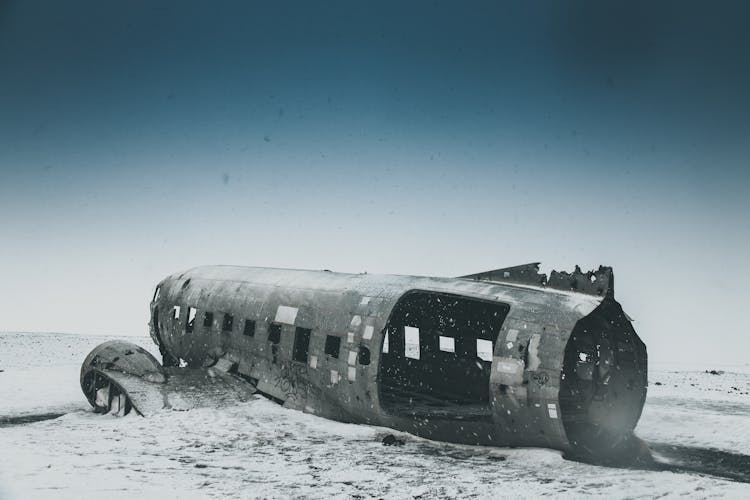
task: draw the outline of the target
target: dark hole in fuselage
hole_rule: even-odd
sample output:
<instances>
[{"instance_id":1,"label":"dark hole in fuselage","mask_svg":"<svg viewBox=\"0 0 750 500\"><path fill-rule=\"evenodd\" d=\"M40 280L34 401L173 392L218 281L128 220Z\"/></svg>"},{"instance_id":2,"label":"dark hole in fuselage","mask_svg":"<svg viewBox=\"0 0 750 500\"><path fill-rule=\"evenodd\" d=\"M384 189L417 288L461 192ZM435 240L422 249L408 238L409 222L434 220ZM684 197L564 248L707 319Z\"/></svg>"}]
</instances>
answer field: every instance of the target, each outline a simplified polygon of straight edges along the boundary
<instances>
[{"instance_id":1,"label":"dark hole in fuselage","mask_svg":"<svg viewBox=\"0 0 750 500\"><path fill-rule=\"evenodd\" d=\"M297 327L295 330L295 335L293 351L293 360L299 362L306 363L308 359L311 330L306 328Z\"/></svg>"},{"instance_id":2,"label":"dark hole in fuselage","mask_svg":"<svg viewBox=\"0 0 750 500\"><path fill-rule=\"evenodd\" d=\"M278 361L279 349L279 345L281 338L281 324L275 323L271 323L268 327L268 340L271 344L272 363L277 365Z\"/></svg>"},{"instance_id":3,"label":"dark hole in fuselage","mask_svg":"<svg viewBox=\"0 0 750 500\"><path fill-rule=\"evenodd\" d=\"M330 356L334 358L338 358L340 350L341 338L337 336L333 335L327 335L325 345L325 353Z\"/></svg>"},{"instance_id":4,"label":"dark hole in fuselage","mask_svg":"<svg viewBox=\"0 0 750 500\"><path fill-rule=\"evenodd\" d=\"M246 319L244 324L243 335L253 337L255 334L255 322L254 320Z\"/></svg>"},{"instance_id":5,"label":"dark hole in fuselage","mask_svg":"<svg viewBox=\"0 0 750 500\"><path fill-rule=\"evenodd\" d=\"M361 345L359 348L358 357L358 363L361 365L366 366L370 364L371 358L370 349L365 346Z\"/></svg>"},{"instance_id":6,"label":"dark hole in fuselage","mask_svg":"<svg viewBox=\"0 0 750 500\"><path fill-rule=\"evenodd\" d=\"M193 307L188 307L188 314L186 320L186 325L185 329L186 333L192 333L194 330L195 318L197 309Z\"/></svg>"},{"instance_id":7,"label":"dark hole in fuselage","mask_svg":"<svg viewBox=\"0 0 750 500\"><path fill-rule=\"evenodd\" d=\"M277 323L271 323L268 328L268 341L273 344L279 344L281 337L281 325Z\"/></svg>"},{"instance_id":8,"label":"dark hole in fuselage","mask_svg":"<svg viewBox=\"0 0 750 500\"><path fill-rule=\"evenodd\" d=\"M224 314L222 325L222 331L225 332L231 332L233 328L233 316L229 314Z\"/></svg>"},{"instance_id":9,"label":"dark hole in fuselage","mask_svg":"<svg viewBox=\"0 0 750 500\"><path fill-rule=\"evenodd\" d=\"M378 375L381 404L387 412L397 415L464 420L491 420L491 408L489 391L492 350L509 308L507 304L470 299L465 297L429 292L415 291L404 295L394 307L386 327L388 347L381 355ZM477 353L478 341L487 341L487 352ZM440 337L444 337L442 350ZM454 342L445 341L446 336Z\"/></svg>"}]
</instances>

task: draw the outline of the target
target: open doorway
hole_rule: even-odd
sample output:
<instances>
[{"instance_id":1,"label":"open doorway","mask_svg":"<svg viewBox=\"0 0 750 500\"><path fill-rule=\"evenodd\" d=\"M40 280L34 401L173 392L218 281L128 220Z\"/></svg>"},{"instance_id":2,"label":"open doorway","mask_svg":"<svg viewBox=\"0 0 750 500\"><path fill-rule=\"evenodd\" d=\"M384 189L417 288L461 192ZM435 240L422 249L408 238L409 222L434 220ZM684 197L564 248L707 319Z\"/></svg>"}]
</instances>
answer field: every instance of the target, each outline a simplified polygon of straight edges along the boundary
<instances>
[{"instance_id":1,"label":"open doorway","mask_svg":"<svg viewBox=\"0 0 750 500\"><path fill-rule=\"evenodd\" d=\"M430 417L463 420L491 419L491 410L489 386L492 356L496 339L509 310L506 304L426 291L412 291L404 295L394 307L386 327L378 376L381 405L388 413L413 417Z\"/></svg>"}]
</instances>

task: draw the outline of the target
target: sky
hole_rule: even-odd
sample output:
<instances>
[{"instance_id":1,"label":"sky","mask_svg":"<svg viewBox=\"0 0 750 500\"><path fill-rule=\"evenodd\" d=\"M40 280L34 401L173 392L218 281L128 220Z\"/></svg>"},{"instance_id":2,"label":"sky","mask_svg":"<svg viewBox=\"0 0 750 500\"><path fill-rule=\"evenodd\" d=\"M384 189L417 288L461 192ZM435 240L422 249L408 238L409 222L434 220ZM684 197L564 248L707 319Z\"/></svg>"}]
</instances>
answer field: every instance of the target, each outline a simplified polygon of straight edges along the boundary
<instances>
[{"instance_id":1,"label":"sky","mask_svg":"<svg viewBox=\"0 0 750 500\"><path fill-rule=\"evenodd\" d=\"M750 245L750 42L748 2L579 1L565 2L368 2L350 1L208 2L0 1L0 331L47 331L111 335L147 335L148 305L155 285L166 275L198 265L225 264L449 277L541 260L544 271L614 266L616 297L630 315L654 362L747 364L750 342L748 249Z\"/></svg>"}]
</instances>

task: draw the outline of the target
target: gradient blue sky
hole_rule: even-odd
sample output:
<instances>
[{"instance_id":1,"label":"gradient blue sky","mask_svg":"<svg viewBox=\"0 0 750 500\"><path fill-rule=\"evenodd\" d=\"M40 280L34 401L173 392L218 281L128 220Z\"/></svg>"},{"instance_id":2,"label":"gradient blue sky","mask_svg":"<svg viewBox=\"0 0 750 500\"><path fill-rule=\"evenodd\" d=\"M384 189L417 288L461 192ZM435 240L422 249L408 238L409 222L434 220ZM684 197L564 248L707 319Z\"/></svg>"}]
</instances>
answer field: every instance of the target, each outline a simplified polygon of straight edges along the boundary
<instances>
[{"instance_id":1,"label":"gradient blue sky","mask_svg":"<svg viewBox=\"0 0 750 500\"><path fill-rule=\"evenodd\" d=\"M34 330L133 335L147 333L147 304L155 284L165 275L191 266L214 263L449 276L540 260L545 270L614 265L617 297L632 317L653 361L747 363L750 344L748 249L750 245L750 3L746 2L526 2L70 2L0 2L0 330Z\"/></svg>"}]
</instances>

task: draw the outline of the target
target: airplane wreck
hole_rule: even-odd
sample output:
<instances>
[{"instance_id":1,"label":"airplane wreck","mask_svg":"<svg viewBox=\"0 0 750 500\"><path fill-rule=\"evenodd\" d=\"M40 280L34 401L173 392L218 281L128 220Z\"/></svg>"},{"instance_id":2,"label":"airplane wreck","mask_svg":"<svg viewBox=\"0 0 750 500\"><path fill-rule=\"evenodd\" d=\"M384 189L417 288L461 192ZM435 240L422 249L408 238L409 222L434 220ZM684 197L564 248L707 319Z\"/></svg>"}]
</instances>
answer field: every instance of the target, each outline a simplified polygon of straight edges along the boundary
<instances>
[{"instance_id":1,"label":"airplane wreck","mask_svg":"<svg viewBox=\"0 0 750 500\"><path fill-rule=\"evenodd\" d=\"M647 387L647 350L615 297L612 268L605 267L589 272L539 274L537 263L452 278L442 278L222 266L199 267L167 277L156 288L150 307L150 334L162 354L163 366L143 348L115 340L96 347L83 362L80 380L84 394L96 411L123 414L134 411L143 416L165 408L180 410L202 405L234 404L260 394L284 406L338 421L383 426L435 440L474 445L546 447L591 460L638 456L644 452L633 432L643 408Z\"/></svg>"}]
</instances>

